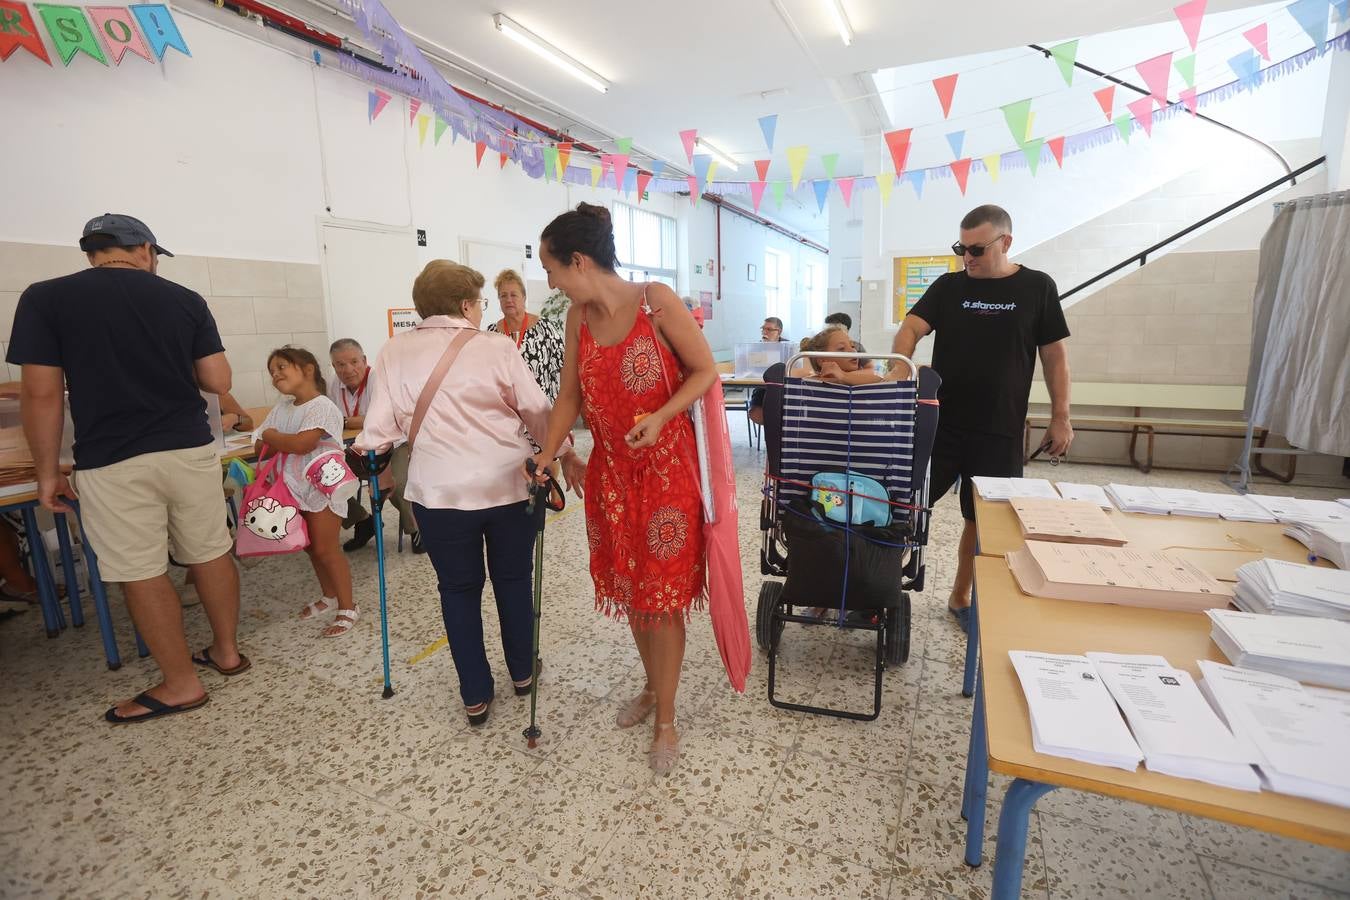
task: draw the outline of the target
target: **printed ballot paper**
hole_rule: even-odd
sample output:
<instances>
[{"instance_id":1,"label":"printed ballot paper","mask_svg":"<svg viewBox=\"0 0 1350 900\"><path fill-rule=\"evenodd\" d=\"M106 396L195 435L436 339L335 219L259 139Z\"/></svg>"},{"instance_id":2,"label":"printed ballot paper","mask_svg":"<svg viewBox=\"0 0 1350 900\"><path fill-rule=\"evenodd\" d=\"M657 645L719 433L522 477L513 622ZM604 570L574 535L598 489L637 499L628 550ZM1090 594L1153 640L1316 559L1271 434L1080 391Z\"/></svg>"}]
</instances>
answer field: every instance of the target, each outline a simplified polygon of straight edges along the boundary
<instances>
[{"instance_id":1,"label":"printed ballot paper","mask_svg":"<svg viewBox=\"0 0 1350 900\"><path fill-rule=\"evenodd\" d=\"M1089 501L1106 510L1111 510L1115 508L1100 485L1063 482L1056 482L1055 486L1060 494L1064 499Z\"/></svg>"},{"instance_id":2,"label":"printed ballot paper","mask_svg":"<svg viewBox=\"0 0 1350 900\"><path fill-rule=\"evenodd\" d=\"M1031 722L1034 748L1037 752L1133 771L1144 757L1106 688L1101 682L1091 661L1087 657L1011 650L1009 654L1027 700Z\"/></svg>"},{"instance_id":3,"label":"printed ballot paper","mask_svg":"<svg viewBox=\"0 0 1350 900\"><path fill-rule=\"evenodd\" d=\"M1190 562L1160 553L1121 548L1028 541L1024 548L1007 554L1008 564L1021 590L1032 596L1185 611L1199 611L1228 605L1232 596L1232 588L1215 580Z\"/></svg>"},{"instance_id":4,"label":"printed ballot paper","mask_svg":"<svg viewBox=\"0 0 1350 900\"><path fill-rule=\"evenodd\" d=\"M1223 718L1239 742L1245 742L1258 753L1258 767L1263 781L1271 790L1350 808L1350 766L1345 765L1345 753L1350 744L1350 701L1331 692L1306 690L1295 680L1200 659L1202 679L1198 687Z\"/></svg>"},{"instance_id":5,"label":"printed ballot paper","mask_svg":"<svg viewBox=\"0 0 1350 900\"><path fill-rule=\"evenodd\" d=\"M1258 791L1261 783L1253 766L1259 761L1256 752L1238 742L1204 698L1187 671L1172 667L1164 657L1090 652L1086 654L1122 712L1144 756L1145 767L1151 771L1247 791Z\"/></svg>"},{"instance_id":6,"label":"printed ballot paper","mask_svg":"<svg viewBox=\"0 0 1350 900\"><path fill-rule=\"evenodd\" d=\"M1305 682L1350 690L1350 622L1301 616L1263 615L1224 609L1207 610L1211 623L1211 638L1233 665L1271 673Z\"/></svg>"},{"instance_id":7,"label":"printed ballot paper","mask_svg":"<svg viewBox=\"0 0 1350 900\"><path fill-rule=\"evenodd\" d=\"M1265 614L1309 616L1350 621L1350 571L1326 568L1267 558L1245 564L1237 569L1236 606L1247 612Z\"/></svg>"},{"instance_id":8,"label":"printed ballot paper","mask_svg":"<svg viewBox=\"0 0 1350 900\"><path fill-rule=\"evenodd\" d=\"M1049 481L1044 479L990 477L986 476L973 476L972 481L982 498L991 501L1005 501L1017 497L1039 497L1047 499L1061 499Z\"/></svg>"},{"instance_id":9,"label":"printed ballot paper","mask_svg":"<svg viewBox=\"0 0 1350 900\"><path fill-rule=\"evenodd\" d=\"M1090 501L1072 500L1052 500L1040 498L1012 498L1010 502L1019 520L1024 537L1029 540L1121 546L1129 542L1100 507Z\"/></svg>"}]
</instances>

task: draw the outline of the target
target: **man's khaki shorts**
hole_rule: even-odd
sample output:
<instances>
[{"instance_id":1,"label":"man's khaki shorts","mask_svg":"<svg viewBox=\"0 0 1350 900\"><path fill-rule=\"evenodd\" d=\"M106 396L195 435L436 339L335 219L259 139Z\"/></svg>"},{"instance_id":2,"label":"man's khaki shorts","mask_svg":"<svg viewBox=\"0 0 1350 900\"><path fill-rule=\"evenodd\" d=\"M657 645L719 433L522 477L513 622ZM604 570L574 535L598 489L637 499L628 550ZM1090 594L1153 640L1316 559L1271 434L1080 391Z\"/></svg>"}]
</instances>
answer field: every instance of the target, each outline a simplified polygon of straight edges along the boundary
<instances>
[{"instance_id":1,"label":"man's khaki shorts","mask_svg":"<svg viewBox=\"0 0 1350 900\"><path fill-rule=\"evenodd\" d=\"M188 565L209 562L231 551L232 543L226 523L221 467L214 443L202 447L145 454L97 469L77 470L72 483L79 496L82 526L97 557L103 579L109 582L132 582L152 579L166 572L171 541L174 560Z\"/></svg>"}]
</instances>

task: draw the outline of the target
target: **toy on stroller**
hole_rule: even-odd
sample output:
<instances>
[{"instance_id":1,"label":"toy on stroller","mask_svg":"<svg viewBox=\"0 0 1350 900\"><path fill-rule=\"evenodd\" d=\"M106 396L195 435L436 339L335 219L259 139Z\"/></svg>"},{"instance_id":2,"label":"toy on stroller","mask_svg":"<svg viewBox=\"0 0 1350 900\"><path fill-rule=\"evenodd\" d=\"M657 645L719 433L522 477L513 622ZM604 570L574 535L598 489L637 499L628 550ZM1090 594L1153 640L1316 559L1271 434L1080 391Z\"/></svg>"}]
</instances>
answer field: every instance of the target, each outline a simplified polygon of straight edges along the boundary
<instances>
[{"instance_id":1,"label":"toy on stroller","mask_svg":"<svg viewBox=\"0 0 1350 900\"><path fill-rule=\"evenodd\" d=\"M761 574L787 579L762 583L756 618L757 642L769 655L768 698L774 707L870 721L880 714L883 670L906 662L909 653L910 607L908 592L924 589L924 549L928 537L927 473L938 417L937 394L941 379L931 368L918 369L906 356L879 356L909 367L911 380L849 386L785 376L799 358L836 358L855 354L803 353L766 371L765 442L768 449L761 527ZM778 700L775 696L776 659L785 622L872 631L877 639L873 706L871 714L830 709ZM824 608L828 615L804 614L798 608Z\"/></svg>"}]
</instances>

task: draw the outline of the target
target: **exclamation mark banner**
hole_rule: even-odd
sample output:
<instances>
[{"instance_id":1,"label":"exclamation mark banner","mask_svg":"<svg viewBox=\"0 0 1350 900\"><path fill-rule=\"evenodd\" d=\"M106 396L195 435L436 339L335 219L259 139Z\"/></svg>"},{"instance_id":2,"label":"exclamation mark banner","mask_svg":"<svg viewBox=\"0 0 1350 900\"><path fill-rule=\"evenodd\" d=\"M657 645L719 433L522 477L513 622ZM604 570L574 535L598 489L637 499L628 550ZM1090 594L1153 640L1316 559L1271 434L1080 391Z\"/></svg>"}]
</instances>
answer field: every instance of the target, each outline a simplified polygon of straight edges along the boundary
<instances>
[{"instance_id":1,"label":"exclamation mark banner","mask_svg":"<svg viewBox=\"0 0 1350 900\"><path fill-rule=\"evenodd\" d=\"M162 59L167 48L173 48L190 57L191 53L167 6L163 4L136 4L128 7L134 16L157 59Z\"/></svg>"}]
</instances>

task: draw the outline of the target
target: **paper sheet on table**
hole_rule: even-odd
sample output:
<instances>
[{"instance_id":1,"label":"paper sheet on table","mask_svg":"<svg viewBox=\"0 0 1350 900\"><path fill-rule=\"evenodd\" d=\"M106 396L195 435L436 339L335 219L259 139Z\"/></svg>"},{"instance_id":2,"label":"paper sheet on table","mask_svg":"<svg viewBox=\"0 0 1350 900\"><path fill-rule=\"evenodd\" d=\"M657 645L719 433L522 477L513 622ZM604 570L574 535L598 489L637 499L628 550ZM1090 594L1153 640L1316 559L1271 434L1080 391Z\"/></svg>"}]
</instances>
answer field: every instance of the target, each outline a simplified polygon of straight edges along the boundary
<instances>
[{"instance_id":1,"label":"paper sheet on table","mask_svg":"<svg viewBox=\"0 0 1350 900\"><path fill-rule=\"evenodd\" d=\"M972 476L972 482L983 499L993 501L1003 501L1018 497L1039 497L1049 499L1060 499L1059 495L1049 481L1044 479L991 477L987 476Z\"/></svg>"},{"instance_id":2,"label":"paper sheet on table","mask_svg":"<svg viewBox=\"0 0 1350 900\"><path fill-rule=\"evenodd\" d=\"M1009 654L1026 697L1031 719L1034 749L1038 752L1134 771L1144 756L1122 719L1114 701L1096 674L1093 665L1086 657L1011 650Z\"/></svg>"},{"instance_id":3,"label":"paper sheet on table","mask_svg":"<svg viewBox=\"0 0 1350 900\"><path fill-rule=\"evenodd\" d=\"M1103 509L1110 510L1115 508L1101 485L1064 482L1055 482L1055 486L1063 499L1091 501Z\"/></svg>"},{"instance_id":4,"label":"paper sheet on table","mask_svg":"<svg viewBox=\"0 0 1350 900\"><path fill-rule=\"evenodd\" d=\"M1166 609L1192 611L1226 607L1232 596L1232 589L1212 578L1190 561L1159 553L1132 549L1029 541L1024 549L1008 553L1007 560L1016 581L1024 592L1034 596Z\"/></svg>"},{"instance_id":5,"label":"paper sheet on table","mask_svg":"<svg viewBox=\"0 0 1350 900\"><path fill-rule=\"evenodd\" d=\"M1089 501L1077 500L1051 500L1040 498L1013 498L1010 502L1020 522L1023 535L1030 540L1121 546L1129 542L1099 506Z\"/></svg>"}]
</instances>

